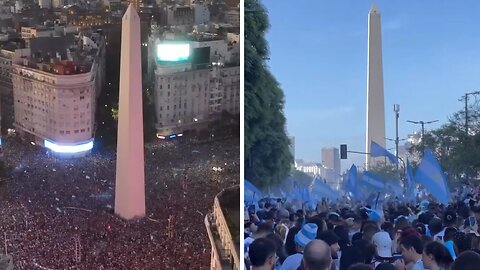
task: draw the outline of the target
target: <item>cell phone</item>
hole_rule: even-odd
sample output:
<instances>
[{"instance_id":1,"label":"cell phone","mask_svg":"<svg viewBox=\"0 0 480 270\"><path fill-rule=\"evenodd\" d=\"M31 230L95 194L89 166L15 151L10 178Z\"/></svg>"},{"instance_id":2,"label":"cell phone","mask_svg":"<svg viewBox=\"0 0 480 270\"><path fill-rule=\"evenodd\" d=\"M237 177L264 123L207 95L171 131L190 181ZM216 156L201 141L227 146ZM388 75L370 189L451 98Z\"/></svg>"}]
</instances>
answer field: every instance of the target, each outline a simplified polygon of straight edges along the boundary
<instances>
[{"instance_id":1,"label":"cell phone","mask_svg":"<svg viewBox=\"0 0 480 270\"><path fill-rule=\"evenodd\" d=\"M395 254L394 256L393 254L393 259L394 261L399 260L403 260L403 256L400 254Z\"/></svg>"},{"instance_id":2,"label":"cell phone","mask_svg":"<svg viewBox=\"0 0 480 270\"><path fill-rule=\"evenodd\" d=\"M469 219L469 222L470 226L474 226L476 223L476 218L472 216L471 216L467 219Z\"/></svg>"}]
</instances>

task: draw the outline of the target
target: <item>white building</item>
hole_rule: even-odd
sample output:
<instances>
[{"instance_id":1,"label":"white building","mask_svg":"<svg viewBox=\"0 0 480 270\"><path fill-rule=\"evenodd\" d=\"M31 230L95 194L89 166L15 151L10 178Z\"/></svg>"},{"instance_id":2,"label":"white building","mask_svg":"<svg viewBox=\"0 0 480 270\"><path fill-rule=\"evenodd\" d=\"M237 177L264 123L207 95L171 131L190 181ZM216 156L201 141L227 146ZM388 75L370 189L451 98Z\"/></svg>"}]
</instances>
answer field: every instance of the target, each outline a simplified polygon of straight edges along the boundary
<instances>
[{"instance_id":1,"label":"white building","mask_svg":"<svg viewBox=\"0 0 480 270\"><path fill-rule=\"evenodd\" d=\"M332 148L321 148L322 164L327 168L332 170L328 173L329 174L322 177L328 180L327 181L336 183L340 181L340 177L341 165L340 160L339 151L337 148L332 147Z\"/></svg>"},{"instance_id":2,"label":"white building","mask_svg":"<svg viewBox=\"0 0 480 270\"><path fill-rule=\"evenodd\" d=\"M228 11L225 13L226 23L236 27L240 27L240 10L238 9L232 9Z\"/></svg>"},{"instance_id":3,"label":"white building","mask_svg":"<svg viewBox=\"0 0 480 270\"><path fill-rule=\"evenodd\" d=\"M150 57L149 69L153 72L154 86L154 96L156 112L157 137L163 138L167 135L181 133L186 130L203 127L210 122L217 119L223 111L238 115L240 111L240 67L238 62L229 62L232 58L228 45L225 40L199 41L192 41L182 42L182 46L187 46L186 53L190 58L180 61L158 61L157 49L159 44L176 44L158 40L150 38Z\"/></svg>"},{"instance_id":4,"label":"white building","mask_svg":"<svg viewBox=\"0 0 480 270\"><path fill-rule=\"evenodd\" d=\"M15 126L17 131L33 142L50 149L56 154L69 155L83 155L92 149L95 125L95 119L96 97L103 83L105 54L104 39L101 35L94 33L87 39L81 37L75 42L82 42L83 49L76 47L71 51L67 47L63 57L61 52L47 62L47 57L39 58L35 55L25 58L13 64L12 71L13 92L14 96ZM90 40L97 44L93 49ZM78 57L81 53L82 57Z\"/></svg>"},{"instance_id":5,"label":"white building","mask_svg":"<svg viewBox=\"0 0 480 270\"><path fill-rule=\"evenodd\" d=\"M208 24L210 21L210 14L208 6L204 4L193 4L192 6L194 10L194 23L195 25L204 24Z\"/></svg>"},{"instance_id":6,"label":"white building","mask_svg":"<svg viewBox=\"0 0 480 270\"><path fill-rule=\"evenodd\" d=\"M39 4L40 8L50 9L52 6L52 0L39 0Z\"/></svg>"}]
</instances>

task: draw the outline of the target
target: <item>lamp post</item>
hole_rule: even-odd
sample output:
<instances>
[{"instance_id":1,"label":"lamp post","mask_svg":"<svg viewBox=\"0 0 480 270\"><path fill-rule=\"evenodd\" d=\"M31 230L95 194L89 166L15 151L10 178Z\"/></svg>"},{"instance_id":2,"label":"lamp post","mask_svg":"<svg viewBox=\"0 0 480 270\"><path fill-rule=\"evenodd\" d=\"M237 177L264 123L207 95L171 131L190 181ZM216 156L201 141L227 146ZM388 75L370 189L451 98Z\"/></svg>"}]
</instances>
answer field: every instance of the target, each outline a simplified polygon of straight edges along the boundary
<instances>
[{"instance_id":1,"label":"lamp post","mask_svg":"<svg viewBox=\"0 0 480 270\"><path fill-rule=\"evenodd\" d=\"M427 124L429 124L434 123L439 121L440 120L426 121L415 121L407 120L407 122L415 124L420 124L421 126L421 130L422 130L421 134L421 138L422 154L423 156L424 146L425 148L424 136L425 130L424 126Z\"/></svg>"},{"instance_id":2,"label":"lamp post","mask_svg":"<svg viewBox=\"0 0 480 270\"><path fill-rule=\"evenodd\" d=\"M399 141L398 128L398 123L399 117L400 105L398 104L394 104L394 109L396 120L396 135L395 139L396 153L396 157L397 161L396 164L397 174L399 170L398 157L399 159L398 154Z\"/></svg>"}]
</instances>

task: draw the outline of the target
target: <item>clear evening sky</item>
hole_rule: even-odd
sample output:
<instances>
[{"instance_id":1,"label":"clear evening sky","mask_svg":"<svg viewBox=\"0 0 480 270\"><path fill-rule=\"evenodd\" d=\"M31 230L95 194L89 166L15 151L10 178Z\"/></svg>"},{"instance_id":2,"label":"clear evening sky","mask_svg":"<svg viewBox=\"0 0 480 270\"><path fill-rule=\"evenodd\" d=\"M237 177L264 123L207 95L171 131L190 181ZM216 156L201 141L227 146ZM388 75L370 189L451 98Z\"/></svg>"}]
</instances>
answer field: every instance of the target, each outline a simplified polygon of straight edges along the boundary
<instances>
[{"instance_id":1,"label":"clear evening sky","mask_svg":"<svg viewBox=\"0 0 480 270\"><path fill-rule=\"evenodd\" d=\"M426 1L363 1L353 0L305 1L263 0L268 11L271 27L267 34L270 50L270 68L287 96L285 109L288 134L296 137L296 158L321 162L320 148L334 146L338 148L341 143L347 143L349 150L365 151L365 143L367 40L367 18L372 3L376 3L382 18L383 61L386 121L386 136L392 139L395 135L395 123L393 104L400 104L399 138L405 138L409 134L420 130L420 126L410 124L405 120L440 120L440 122L426 126L427 129L435 128L446 122L448 117L463 107L463 103L457 100L465 93L480 90L480 1L473 0L463 1L430 0ZM342 162L342 171L352 164L363 165L364 157L349 153L349 160ZM395 143L387 141L387 148L393 148Z\"/></svg>"}]
</instances>

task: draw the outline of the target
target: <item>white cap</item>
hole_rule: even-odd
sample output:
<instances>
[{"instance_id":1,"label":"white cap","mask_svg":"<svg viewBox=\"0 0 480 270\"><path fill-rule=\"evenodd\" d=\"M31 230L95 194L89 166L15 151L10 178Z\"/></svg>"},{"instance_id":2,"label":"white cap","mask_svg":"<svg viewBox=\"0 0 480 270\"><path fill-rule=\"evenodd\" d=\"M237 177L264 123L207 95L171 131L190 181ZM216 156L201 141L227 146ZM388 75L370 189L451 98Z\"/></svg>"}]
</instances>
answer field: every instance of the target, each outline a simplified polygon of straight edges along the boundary
<instances>
[{"instance_id":1,"label":"white cap","mask_svg":"<svg viewBox=\"0 0 480 270\"><path fill-rule=\"evenodd\" d=\"M372 239L372 243L375 245L377 252L378 256L382 257L383 258L391 258L392 256L392 240L387 232L382 231L375 234L374 235Z\"/></svg>"}]
</instances>

